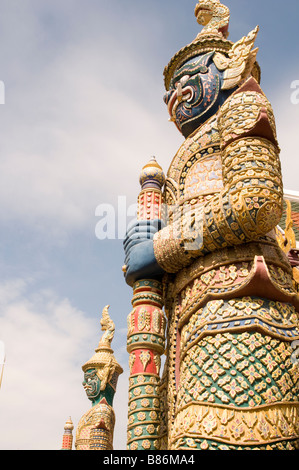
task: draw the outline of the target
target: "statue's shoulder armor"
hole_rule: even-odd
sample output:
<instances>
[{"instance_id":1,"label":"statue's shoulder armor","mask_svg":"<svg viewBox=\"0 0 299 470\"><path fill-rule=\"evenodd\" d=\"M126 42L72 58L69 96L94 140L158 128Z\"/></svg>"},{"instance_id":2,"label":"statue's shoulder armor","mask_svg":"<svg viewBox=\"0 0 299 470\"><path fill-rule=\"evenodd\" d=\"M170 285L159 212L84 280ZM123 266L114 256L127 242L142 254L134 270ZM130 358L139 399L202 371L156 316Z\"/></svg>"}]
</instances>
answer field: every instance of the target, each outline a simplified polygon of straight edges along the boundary
<instances>
[{"instance_id":1,"label":"statue's shoulder armor","mask_svg":"<svg viewBox=\"0 0 299 470\"><path fill-rule=\"evenodd\" d=\"M258 84L255 79L251 77L236 91L227 99L218 112L218 125L221 141L221 147L224 148L235 140L245 137L259 137L267 139L277 146L278 146L274 114L270 103Z\"/></svg>"}]
</instances>

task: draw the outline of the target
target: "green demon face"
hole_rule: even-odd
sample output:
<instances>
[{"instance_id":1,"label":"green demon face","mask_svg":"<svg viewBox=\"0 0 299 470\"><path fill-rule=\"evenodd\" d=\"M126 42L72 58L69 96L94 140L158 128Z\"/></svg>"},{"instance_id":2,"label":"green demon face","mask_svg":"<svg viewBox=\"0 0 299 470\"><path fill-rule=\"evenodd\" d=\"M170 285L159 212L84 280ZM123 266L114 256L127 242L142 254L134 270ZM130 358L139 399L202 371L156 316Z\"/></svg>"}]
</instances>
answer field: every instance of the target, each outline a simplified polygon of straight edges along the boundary
<instances>
[{"instance_id":1,"label":"green demon face","mask_svg":"<svg viewBox=\"0 0 299 470\"><path fill-rule=\"evenodd\" d=\"M83 386L89 400L93 402L98 398L100 394L101 382L99 378L95 369L89 369L84 373L84 377Z\"/></svg>"}]
</instances>

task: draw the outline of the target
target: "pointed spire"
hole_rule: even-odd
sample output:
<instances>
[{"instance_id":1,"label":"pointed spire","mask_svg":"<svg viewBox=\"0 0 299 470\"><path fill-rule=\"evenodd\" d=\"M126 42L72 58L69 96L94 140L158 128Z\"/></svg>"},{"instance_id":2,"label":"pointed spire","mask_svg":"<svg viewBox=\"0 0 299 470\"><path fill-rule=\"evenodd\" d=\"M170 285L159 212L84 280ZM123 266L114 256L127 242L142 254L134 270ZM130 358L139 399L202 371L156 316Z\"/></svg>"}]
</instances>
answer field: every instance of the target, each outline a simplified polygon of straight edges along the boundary
<instances>
[{"instance_id":1,"label":"pointed spire","mask_svg":"<svg viewBox=\"0 0 299 470\"><path fill-rule=\"evenodd\" d=\"M90 360L85 363L82 367L82 369L85 373L88 369L94 369L101 370L101 390L104 390L107 384L108 378L110 382L116 371L119 376L123 371L122 367L118 364L113 354L113 350L111 348L111 343L113 339L115 331L115 326L109 315L108 308L109 310L109 304L102 310L102 317L100 321L101 326L104 333L101 338L97 348L95 349L95 353ZM112 383L109 384L112 386Z\"/></svg>"},{"instance_id":2,"label":"pointed spire","mask_svg":"<svg viewBox=\"0 0 299 470\"><path fill-rule=\"evenodd\" d=\"M143 190L147 187L156 187L161 190L165 182L165 176L161 167L157 162L155 157L153 156L148 163L144 166L140 175L140 184Z\"/></svg>"},{"instance_id":3,"label":"pointed spire","mask_svg":"<svg viewBox=\"0 0 299 470\"><path fill-rule=\"evenodd\" d=\"M198 37L209 34L214 34L219 35L226 39L228 36L228 29L230 17L230 11L228 7L220 3L220 0L199 0L195 8L195 15L197 19L198 24L204 26Z\"/></svg>"},{"instance_id":4,"label":"pointed spire","mask_svg":"<svg viewBox=\"0 0 299 470\"><path fill-rule=\"evenodd\" d=\"M66 421L64 428L64 433L63 437L62 448L61 450L72 450L73 439L73 435L72 432L74 428L74 426L71 417Z\"/></svg>"}]
</instances>

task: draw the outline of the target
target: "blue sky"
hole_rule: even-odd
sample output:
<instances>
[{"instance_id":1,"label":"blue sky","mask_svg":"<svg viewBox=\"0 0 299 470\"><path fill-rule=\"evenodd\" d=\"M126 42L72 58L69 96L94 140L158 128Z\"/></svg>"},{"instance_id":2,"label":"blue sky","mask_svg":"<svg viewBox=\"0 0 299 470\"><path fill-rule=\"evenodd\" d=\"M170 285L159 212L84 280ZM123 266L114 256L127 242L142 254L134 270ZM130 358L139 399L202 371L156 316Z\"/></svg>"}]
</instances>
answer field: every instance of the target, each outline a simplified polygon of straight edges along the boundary
<instances>
[{"instance_id":1,"label":"blue sky","mask_svg":"<svg viewBox=\"0 0 299 470\"><path fill-rule=\"evenodd\" d=\"M200 29L193 15L196 0L125 0L63 0L0 0L0 79L5 83L5 104L0 106L0 339L5 343L6 361L0 397L0 449L60 449L65 420L71 415L75 425L90 405L82 386L82 366L92 355L100 337L100 313L105 305L110 304L110 313L117 327L113 346L116 357L125 370L120 380L115 405L117 416L115 448L124 448L126 440L127 367L126 339L126 320L131 308L132 291L124 282L121 267L123 263L122 239L99 240L94 232L99 221L96 209L106 203L118 214L118 199L125 196L127 209L135 203L139 190L139 174L143 165L154 155L165 171L182 140L175 127L168 122L167 110L163 102L163 69L175 52L193 40ZM286 0L283 9L277 0L226 0L231 12L230 39L235 42L259 24L260 30L256 45L260 48L258 59L262 69L262 87L272 104L276 117L285 189L298 190L298 150L299 106L291 103L291 83L299 78L299 40L298 25L299 5L297 0ZM18 421L18 434L14 431Z\"/></svg>"}]
</instances>

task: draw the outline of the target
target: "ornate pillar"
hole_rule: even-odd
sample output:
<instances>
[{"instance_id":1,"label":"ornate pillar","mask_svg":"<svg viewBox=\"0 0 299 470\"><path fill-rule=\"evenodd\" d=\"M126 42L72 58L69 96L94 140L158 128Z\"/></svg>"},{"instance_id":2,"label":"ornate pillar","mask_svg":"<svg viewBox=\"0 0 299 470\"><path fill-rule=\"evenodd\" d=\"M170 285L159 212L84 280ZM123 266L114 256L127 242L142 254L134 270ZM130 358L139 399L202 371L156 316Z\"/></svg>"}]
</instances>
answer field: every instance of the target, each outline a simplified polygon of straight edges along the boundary
<instances>
[{"instance_id":1,"label":"ornate pillar","mask_svg":"<svg viewBox=\"0 0 299 470\"><path fill-rule=\"evenodd\" d=\"M64 428L64 432L62 446L61 450L72 450L73 439L73 435L72 432L74 428L73 422L72 421L70 417L66 422Z\"/></svg>"},{"instance_id":2,"label":"ornate pillar","mask_svg":"<svg viewBox=\"0 0 299 470\"><path fill-rule=\"evenodd\" d=\"M129 450L158 450L158 435L160 420L160 401L159 392L161 357L165 349L165 327L166 323L163 311L163 295L162 284L157 280L140 280L134 284L132 301L133 309L128 318L128 326L127 349L130 355L129 362L130 370L129 389L128 436L127 445ZM164 183L165 178L162 170L154 158L143 168L140 180L142 190L138 199L138 220L162 219L162 194L161 189Z\"/></svg>"}]
</instances>

